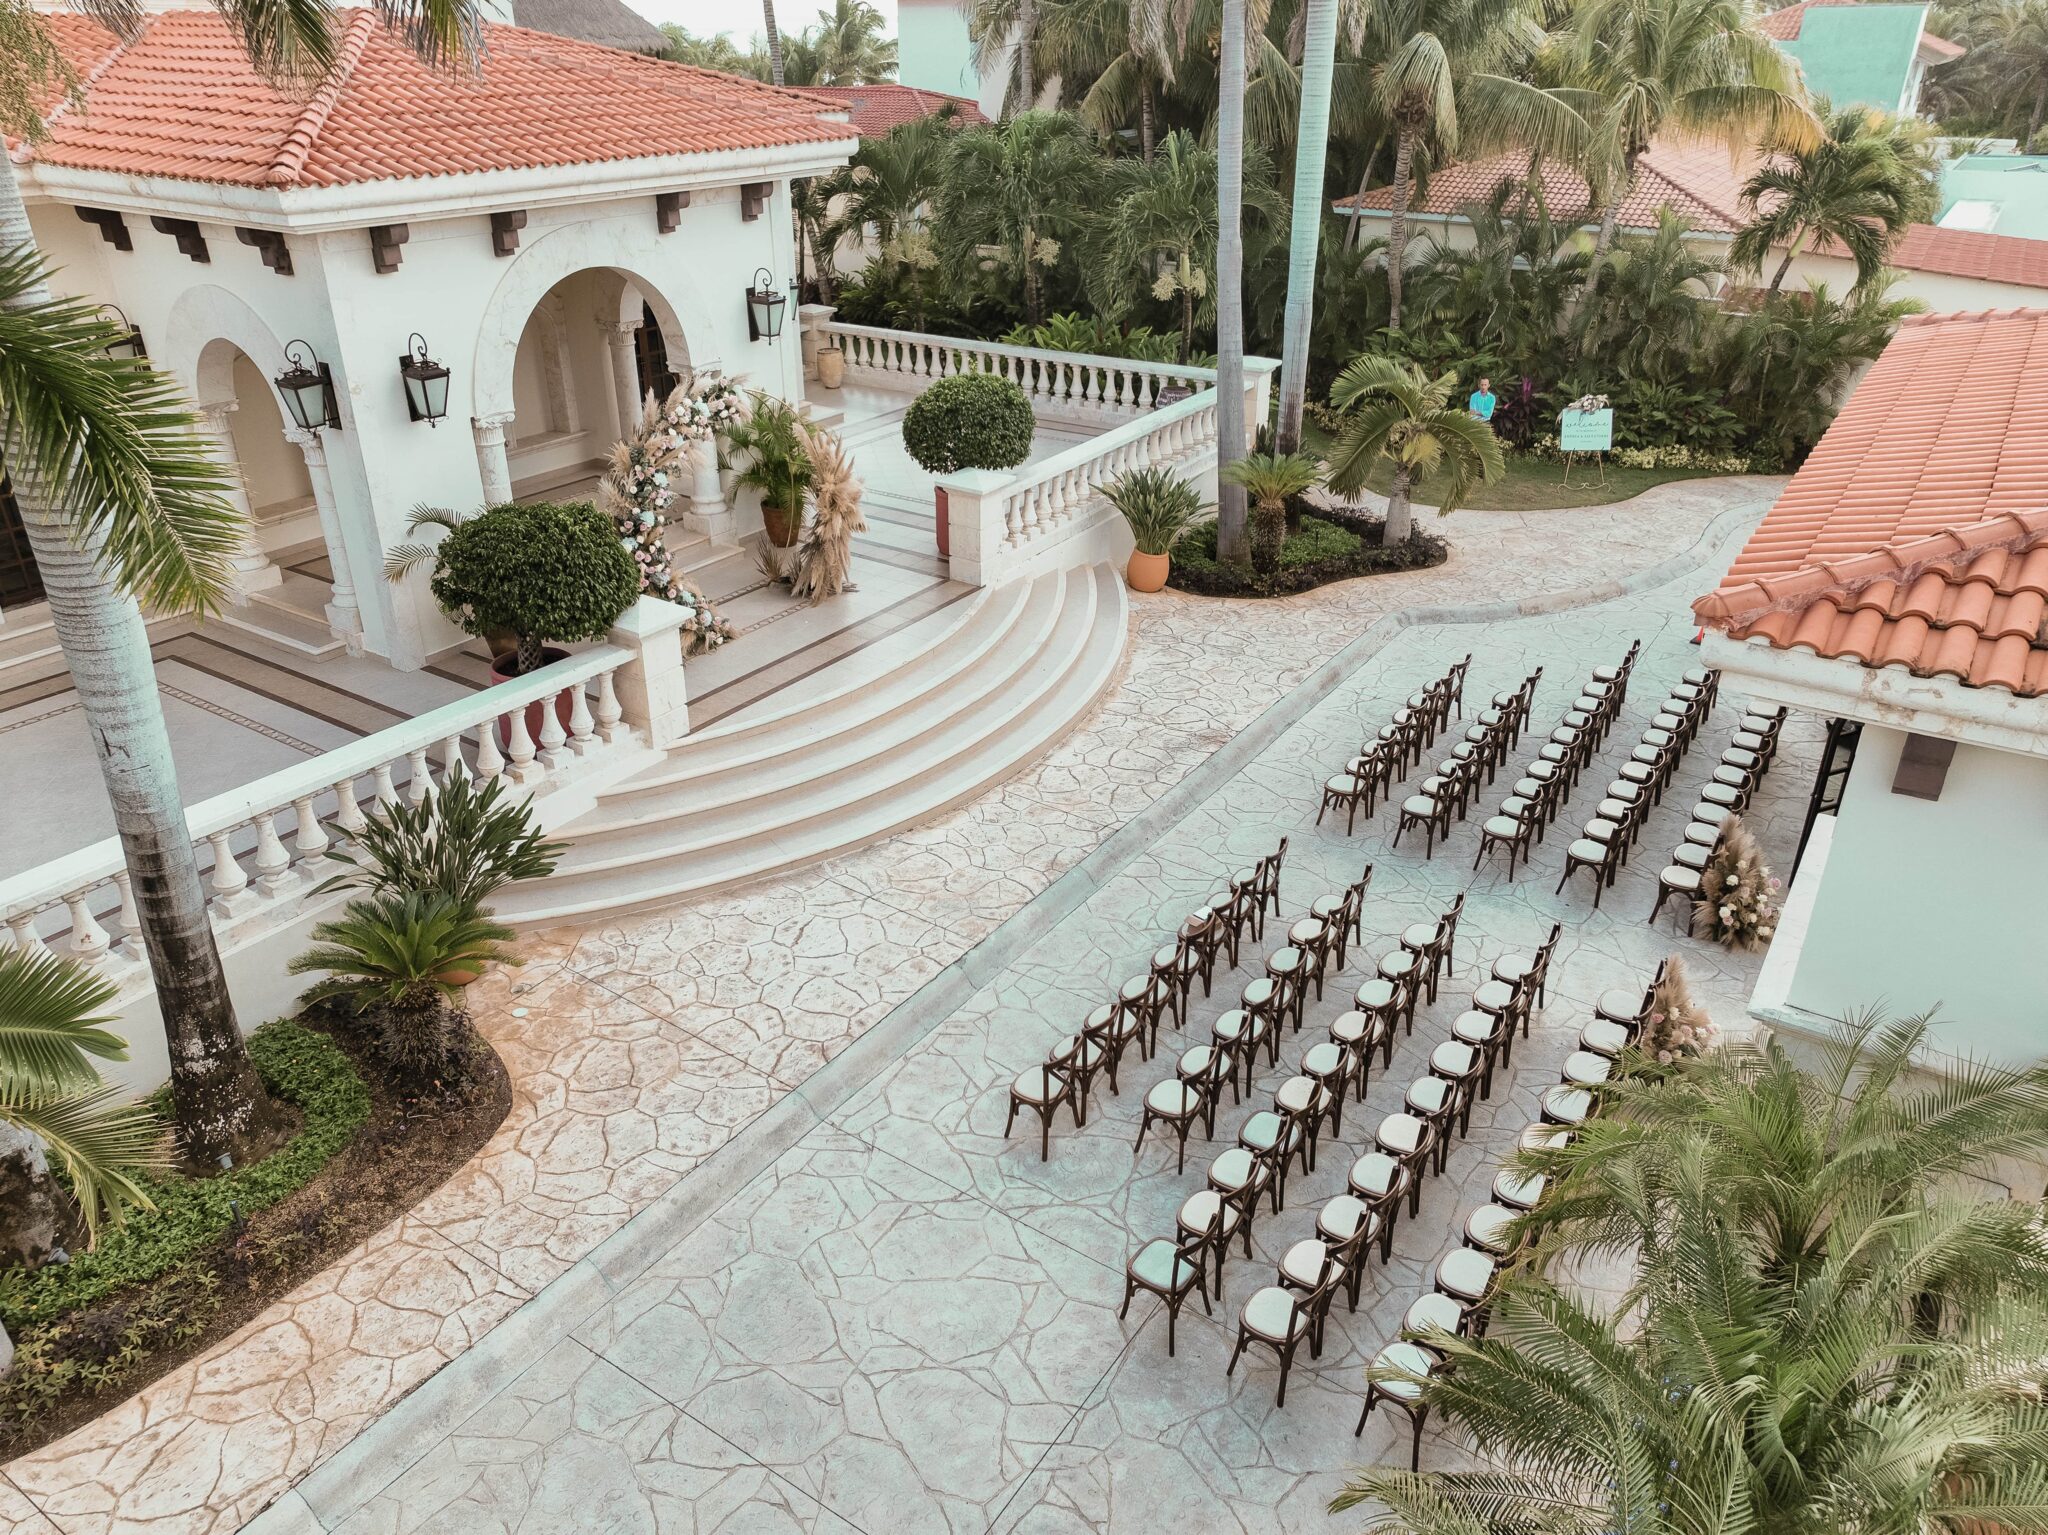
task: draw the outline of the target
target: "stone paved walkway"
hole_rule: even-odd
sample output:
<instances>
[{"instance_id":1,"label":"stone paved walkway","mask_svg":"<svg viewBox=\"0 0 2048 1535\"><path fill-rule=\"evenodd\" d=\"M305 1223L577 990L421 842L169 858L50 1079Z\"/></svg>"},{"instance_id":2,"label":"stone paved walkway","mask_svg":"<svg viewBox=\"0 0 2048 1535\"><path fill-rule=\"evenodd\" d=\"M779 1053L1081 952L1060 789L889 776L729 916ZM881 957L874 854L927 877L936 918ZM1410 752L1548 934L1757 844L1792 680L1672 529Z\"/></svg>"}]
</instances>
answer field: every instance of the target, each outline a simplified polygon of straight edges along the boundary
<instances>
[{"instance_id":1,"label":"stone paved walkway","mask_svg":"<svg viewBox=\"0 0 2048 1535\"><path fill-rule=\"evenodd\" d=\"M1456 1210L1453 1185L1482 1178L1483 1146L1458 1159L1361 1311L1273 1414L1269 1367L1222 1382L1216 1332L1190 1325L1170 1367L1144 1307L1120 1326L1113 1313L1131 1233L1159 1231L1200 1171L1176 1179L1155 1145L1131 1167L1134 1092L1058 1142L1050 1165L1000 1141L1002 1083L1134 964L1223 871L1293 829L1289 910L1378 861L1369 947L1463 881L1476 824L1432 864L1381 851L1382 834L1306 836L1316 777L1394 697L1472 647L1475 693L1510 684L1538 659L1562 680L1642 635L1659 640L1640 698L1684 661L1689 573L1661 590L1551 617L1400 634L1178 826L608 1303L594 1290L584 1326L517 1359L482 1409L391 1456L358 1457L265 1521L283 1527L490 1529L1050 1528L1125 1523L1166 1494L1221 1499L1246 1528L1309 1526L1351 1444L1360 1362L1417 1283ZM1713 570L1721 549L1688 554L1717 515L1730 538L1776 494L1775 480L1681 484L1617 507L1555 513L1458 515L1450 565L1263 605L1164 597L1139 604L1127 677L1096 715L1040 764L946 820L812 870L686 909L545 936L522 971L479 984L479 1020L511 1067L517 1100L505 1128L456 1180L237 1334L87 1429L3 1469L0 1530L230 1531L339 1451L396 1402L545 1288L554 1296L637 1211L685 1196L719 1149L1391 610L1563 597L1667 562ZM1657 822L1609 917L1578 923L1530 1077L1494 1100L1505 1134L1519 1123L1585 997L1644 968L1663 946L1639 921L1676 807ZM1540 869L1506 888L1482 874L1467 965L1585 905L1583 891L1551 902ZM1706 957L1698 979L1721 1016L1738 1018L1749 966ZM1796 742L1770 794L1799 800L1806 774ZM1307 1186L1262 1238L1282 1242L1321 1189ZM1421 1066L1418 1040L1375 1091L1394 1094ZM1781 861L1789 834L1776 809L1763 818ZM1240 1300L1258 1265L1237 1264L1231 1293ZM1539 699L1539 717L1564 705L1561 681ZM1185 1488L1159 1480L1174 1466L1195 1467ZM1317 1177L1342 1177L1334 1148Z\"/></svg>"}]
</instances>

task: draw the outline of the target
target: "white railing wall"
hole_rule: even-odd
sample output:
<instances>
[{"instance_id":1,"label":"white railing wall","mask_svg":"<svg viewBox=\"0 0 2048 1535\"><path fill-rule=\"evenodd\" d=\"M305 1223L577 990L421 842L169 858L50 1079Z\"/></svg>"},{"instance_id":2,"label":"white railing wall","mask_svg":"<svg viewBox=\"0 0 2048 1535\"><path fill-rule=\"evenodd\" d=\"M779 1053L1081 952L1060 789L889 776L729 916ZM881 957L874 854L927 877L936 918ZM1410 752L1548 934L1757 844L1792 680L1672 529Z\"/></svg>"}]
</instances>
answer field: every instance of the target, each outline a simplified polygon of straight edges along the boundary
<instances>
[{"instance_id":1,"label":"white railing wall","mask_svg":"<svg viewBox=\"0 0 2048 1535\"><path fill-rule=\"evenodd\" d=\"M992 374L1020 385L1038 413L1089 424L1126 419L1154 408L1162 389L1200 390L1215 385L1214 369L1119 359L820 320L813 328L817 337L834 341L842 352L848 381L913 392L938 379L959 374Z\"/></svg>"}]
</instances>

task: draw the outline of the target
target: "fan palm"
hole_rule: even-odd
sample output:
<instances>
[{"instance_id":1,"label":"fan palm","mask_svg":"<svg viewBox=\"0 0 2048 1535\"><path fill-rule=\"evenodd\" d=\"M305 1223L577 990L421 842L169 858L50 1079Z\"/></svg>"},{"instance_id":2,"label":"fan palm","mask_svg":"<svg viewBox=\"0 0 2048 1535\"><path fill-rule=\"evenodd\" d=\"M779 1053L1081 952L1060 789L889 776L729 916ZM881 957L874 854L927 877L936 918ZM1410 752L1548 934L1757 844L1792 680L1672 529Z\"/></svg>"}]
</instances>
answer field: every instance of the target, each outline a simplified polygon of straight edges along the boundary
<instances>
[{"instance_id":1,"label":"fan palm","mask_svg":"<svg viewBox=\"0 0 2048 1535\"><path fill-rule=\"evenodd\" d=\"M1417 150L1430 139L1446 161L1459 153L1514 143L1541 153L1579 153L1587 142L1588 125L1564 96L1522 78L1544 39L1523 0L1390 0L1370 13L1365 51L1376 60L1374 90L1380 110L1395 135L1392 214L1388 237L1391 328L1401 328L1410 193Z\"/></svg>"},{"instance_id":2,"label":"fan palm","mask_svg":"<svg viewBox=\"0 0 2048 1535\"><path fill-rule=\"evenodd\" d=\"M940 252L956 270L971 270L981 246L997 246L1009 275L1021 291L1027 322L1036 325L1044 319L1043 272L1057 262L1065 243L1085 232L1101 162L1085 130L1072 116L1051 112L1026 112L997 124L963 130L953 140L939 207Z\"/></svg>"},{"instance_id":3,"label":"fan palm","mask_svg":"<svg viewBox=\"0 0 2048 1535\"><path fill-rule=\"evenodd\" d=\"M0 155L0 434L27 536L108 791L170 1046L175 1117L186 1152L199 1161L236 1154L268 1130L273 1114L244 1046L222 970L184 815L139 602L167 611L205 613L224 600L245 528L227 493L231 480L176 388L143 362L105 356L112 331L92 303L52 298L10 158ZM325 72L335 61L334 12L294 0L220 0L219 11L258 68L273 77L306 79ZM75 83L38 12L9 6L0 51L0 129L33 141L45 131L36 103ZM379 0L373 9L425 62L452 66L473 57L482 26L478 0ZM135 33L142 9L126 0L92 0L82 8L121 37Z\"/></svg>"},{"instance_id":4,"label":"fan palm","mask_svg":"<svg viewBox=\"0 0 2048 1535\"><path fill-rule=\"evenodd\" d=\"M1476 482L1494 482L1506 473L1501 450L1489 425L1451 403L1458 381L1453 371L1432 379L1419 367L1388 357L1368 354L1356 358L1339 376L1331 391L1331 405L1344 415L1330 449L1327 483L1339 495L1353 495L1363 489L1382 457L1390 462L1392 474L1383 542L1390 547L1405 542L1412 532L1412 492L1419 479L1430 477L1441 515L1452 513Z\"/></svg>"},{"instance_id":5,"label":"fan palm","mask_svg":"<svg viewBox=\"0 0 2048 1535\"><path fill-rule=\"evenodd\" d=\"M1604 254L1615 241L1620 207L1631 194L1641 154L1668 128L1742 152L1761 141L1798 151L1815 145L1821 129L1807 103L1797 64L1756 27L1757 10L1742 0L1585 0L1575 8L1553 63L1573 89L1564 94L1581 105L1596 129L1585 156L1604 203L1595 254Z\"/></svg>"},{"instance_id":6,"label":"fan palm","mask_svg":"<svg viewBox=\"0 0 2048 1535\"><path fill-rule=\"evenodd\" d=\"M1767 290L1778 293L1798 251L1820 240L1845 249L1856 263L1858 287L1874 278L1883 268L1893 242L1910 224L1931 216L1937 201L1935 164L1924 129L1859 104L1832 111L1821 104L1824 134L1818 143L1769 161L1755 172L1742 187L1742 204L1756 215L1735 237L1728 252L1731 268L1759 272L1772 249L1785 251Z\"/></svg>"},{"instance_id":7,"label":"fan palm","mask_svg":"<svg viewBox=\"0 0 2048 1535\"><path fill-rule=\"evenodd\" d=\"M1242 489L1251 501L1251 562L1255 571L1267 575L1277 569L1286 531L1288 500L1315 486L1321 475L1321 465L1311 453L1252 452L1221 469L1220 478Z\"/></svg>"}]
</instances>

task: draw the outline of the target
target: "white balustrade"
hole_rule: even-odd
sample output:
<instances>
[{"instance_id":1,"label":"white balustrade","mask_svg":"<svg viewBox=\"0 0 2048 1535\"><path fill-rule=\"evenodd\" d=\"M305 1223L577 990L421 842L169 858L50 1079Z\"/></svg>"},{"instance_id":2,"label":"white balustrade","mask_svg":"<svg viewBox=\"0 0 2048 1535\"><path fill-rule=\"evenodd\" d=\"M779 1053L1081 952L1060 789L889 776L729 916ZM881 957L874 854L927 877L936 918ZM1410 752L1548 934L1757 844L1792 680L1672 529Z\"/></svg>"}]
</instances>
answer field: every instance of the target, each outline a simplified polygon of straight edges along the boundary
<instances>
[{"instance_id":1,"label":"white balustrade","mask_svg":"<svg viewBox=\"0 0 2048 1535\"><path fill-rule=\"evenodd\" d=\"M523 795L609 747L635 739L623 718L613 674L636 658L634 650L614 644L593 648L532 674L474 694L192 807L186 820L208 884L213 918L219 927L301 898L336 868L326 853L358 836L368 823L358 786L366 777L374 785L375 811L422 801L440 779L510 777ZM146 978L140 918L118 840L110 838L0 882L0 945L60 953L124 982ZM525 723L528 705L539 705L544 719L538 748ZM394 778L400 763L410 775L402 790ZM509 737L510 768L499 738L501 727ZM334 808L323 820L318 807L331 796Z\"/></svg>"}]
</instances>

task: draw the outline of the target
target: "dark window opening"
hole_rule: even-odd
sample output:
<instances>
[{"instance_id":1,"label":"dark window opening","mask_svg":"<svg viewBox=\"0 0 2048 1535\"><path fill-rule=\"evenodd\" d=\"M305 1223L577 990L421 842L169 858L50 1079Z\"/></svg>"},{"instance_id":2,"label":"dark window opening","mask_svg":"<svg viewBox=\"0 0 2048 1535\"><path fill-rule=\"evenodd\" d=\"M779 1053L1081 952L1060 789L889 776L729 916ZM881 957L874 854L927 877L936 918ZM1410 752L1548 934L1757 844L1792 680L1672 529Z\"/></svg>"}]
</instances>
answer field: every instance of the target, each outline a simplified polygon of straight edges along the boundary
<instances>
[{"instance_id":1,"label":"dark window opening","mask_svg":"<svg viewBox=\"0 0 2048 1535\"><path fill-rule=\"evenodd\" d=\"M14 607L41 600L45 592L9 478L0 471L0 608Z\"/></svg>"},{"instance_id":2,"label":"dark window opening","mask_svg":"<svg viewBox=\"0 0 2048 1535\"><path fill-rule=\"evenodd\" d=\"M665 338L651 308L643 304L642 326L635 332L635 354L638 384L642 401L651 393L658 400L665 400L680 381L668 362Z\"/></svg>"}]
</instances>

